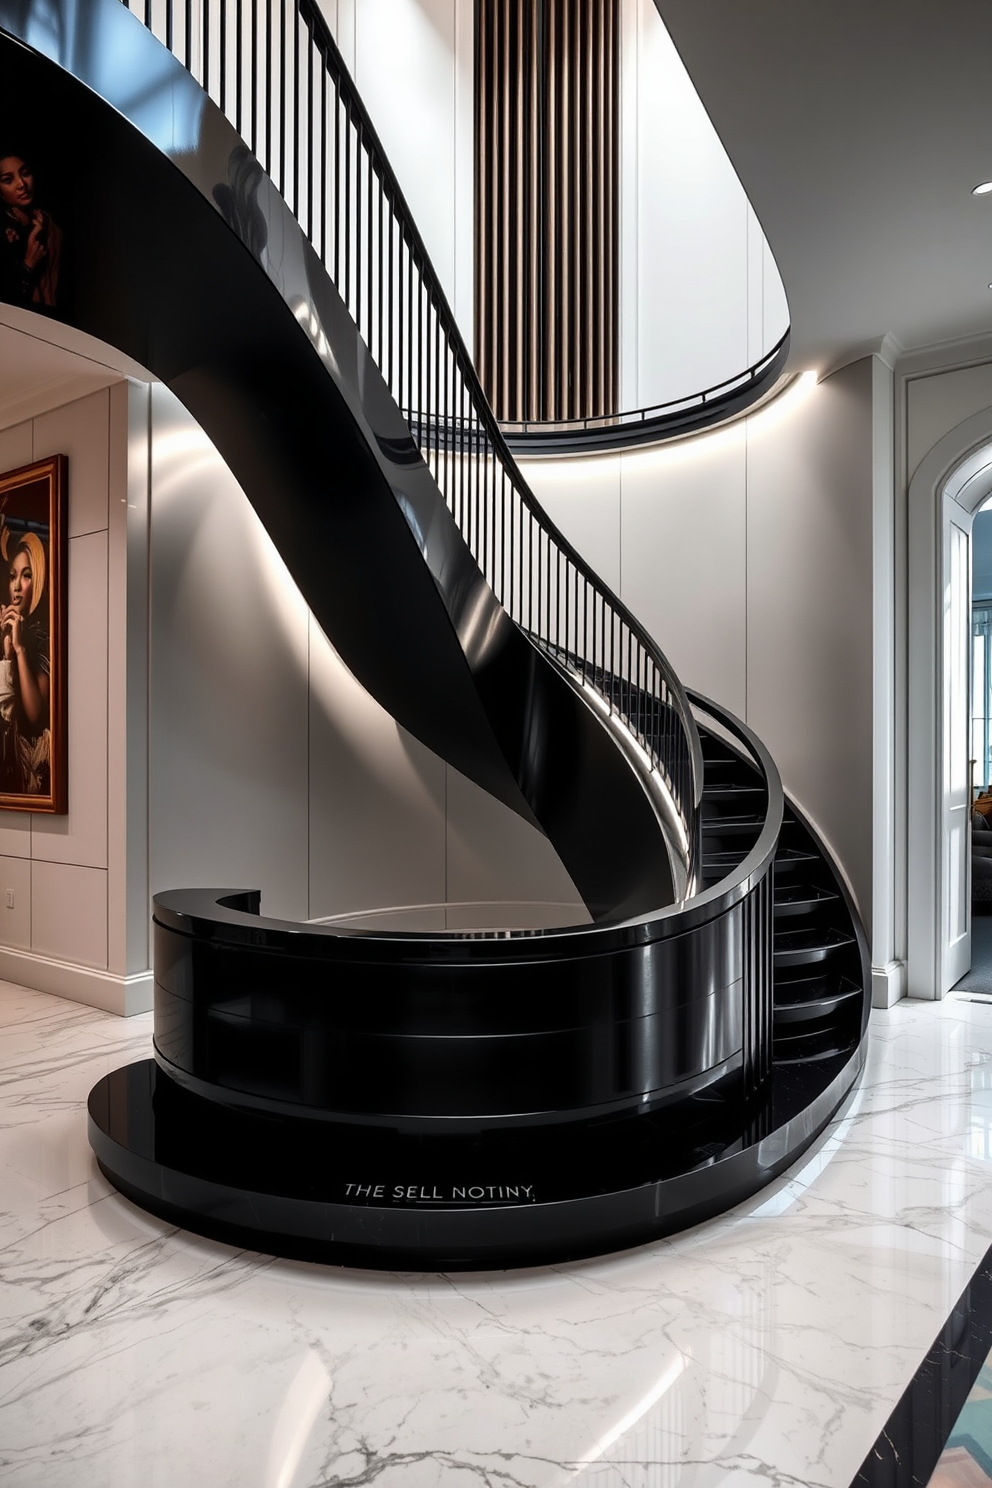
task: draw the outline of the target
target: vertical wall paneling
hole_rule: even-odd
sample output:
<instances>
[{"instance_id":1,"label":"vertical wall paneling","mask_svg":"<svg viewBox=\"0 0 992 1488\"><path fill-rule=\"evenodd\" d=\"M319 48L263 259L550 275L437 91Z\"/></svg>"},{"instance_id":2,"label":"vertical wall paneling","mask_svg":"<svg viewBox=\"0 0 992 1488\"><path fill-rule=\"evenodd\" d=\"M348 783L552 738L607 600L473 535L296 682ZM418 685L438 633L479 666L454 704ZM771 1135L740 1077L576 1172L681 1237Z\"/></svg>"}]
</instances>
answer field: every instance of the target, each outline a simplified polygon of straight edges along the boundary
<instances>
[{"instance_id":1,"label":"vertical wall paneling","mask_svg":"<svg viewBox=\"0 0 992 1488\"><path fill-rule=\"evenodd\" d=\"M40 407L29 420L0 432L0 469L59 452L69 457L69 591L68 644L69 812L63 816L0 813L0 977L119 1013L139 1012L150 1007L151 985L148 969L148 906L144 835L146 827L145 737L141 730L147 707L144 684L136 685L130 663L136 659L143 678L146 648L144 617L146 560L127 548L136 528L143 535L144 510L132 500L136 475L146 480L147 456L140 460L132 444L133 404L146 437L148 390L74 362L67 353L68 373L59 386L91 388L97 376L108 385L53 407ZM23 337L29 366L32 339Z\"/></svg>"},{"instance_id":2,"label":"vertical wall paneling","mask_svg":"<svg viewBox=\"0 0 992 1488\"><path fill-rule=\"evenodd\" d=\"M475 342L480 375L498 417L509 422L587 417L615 412L618 380L619 0L477 0L475 94L476 142L476 263Z\"/></svg>"}]
</instances>

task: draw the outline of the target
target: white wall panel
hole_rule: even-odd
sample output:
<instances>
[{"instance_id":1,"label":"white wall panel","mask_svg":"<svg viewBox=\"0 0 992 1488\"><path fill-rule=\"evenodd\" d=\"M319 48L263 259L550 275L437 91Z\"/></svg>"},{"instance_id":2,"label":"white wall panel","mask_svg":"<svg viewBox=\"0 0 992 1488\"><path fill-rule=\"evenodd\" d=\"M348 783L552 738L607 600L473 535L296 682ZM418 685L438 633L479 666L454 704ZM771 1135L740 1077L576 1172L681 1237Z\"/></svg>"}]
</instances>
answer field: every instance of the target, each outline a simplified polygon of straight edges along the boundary
<instances>
[{"instance_id":1,"label":"white wall panel","mask_svg":"<svg viewBox=\"0 0 992 1488\"><path fill-rule=\"evenodd\" d=\"M840 371L820 385L788 417L750 419L748 450L748 665L747 720L772 751L787 786L824 831L850 874L865 922L871 924L872 787L872 361L867 358Z\"/></svg>"},{"instance_id":2,"label":"white wall panel","mask_svg":"<svg viewBox=\"0 0 992 1488\"><path fill-rule=\"evenodd\" d=\"M624 455L622 467L622 598L665 652L682 681L742 715L745 708L746 664L746 548L745 544L746 434L744 423L710 436L657 451Z\"/></svg>"},{"instance_id":3,"label":"white wall panel","mask_svg":"<svg viewBox=\"0 0 992 1488\"><path fill-rule=\"evenodd\" d=\"M31 949L31 865L28 859L17 857L0 856L0 945L27 950ZM13 903L8 905L8 896L12 897Z\"/></svg>"},{"instance_id":4,"label":"white wall panel","mask_svg":"<svg viewBox=\"0 0 992 1488\"><path fill-rule=\"evenodd\" d=\"M759 355L775 346L789 328L790 316L786 292L769 243L764 239L762 252L763 304L763 345Z\"/></svg>"},{"instance_id":5,"label":"white wall panel","mask_svg":"<svg viewBox=\"0 0 992 1488\"><path fill-rule=\"evenodd\" d=\"M107 873L103 870L57 863L35 862L31 866L31 949L40 955L92 967L105 968L107 964Z\"/></svg>"},{"instance_id":6,"label":"white wall panel","mask_svg":"<svg viewBox=\"0 0 992 1488\"><path fill-rule=\"evenodd\" d=\"M786 329L785 297L774 260L741 185L652 0L625 0L623 17L622 208L621 248L622 404L628 408L649 406L696 392L737 375L767 352Z\"/></svg>"},{"instance_id":7,"label":"white wall panel","mask_svg":"<svg viewBox=\"0 0 992 1488\"><path fill-rule=\"evenodd\" d=\"M29 463L33 458L33 424L29 421L0 430L0 471L7 471Z\"/></svg>"},{"instance_id":8,"label":"white wall panel","mask_svg":"<svg viewBox=\"0 0 992 1488\"><path fill-rule=\"evenodd\" d=\"M69 746L68 765L68 812L61 816L32 813L32 858L55 862L74 863L96 868L107 867L107 706L108 660L107 608L108 583L106 530L70 539L68 559L68 622L67 633Z\"/></svg>"},{"instance_id":9,"label":"white wall panel","mask_svg":"<svg viewBox=\"0 0 992 1488\"><path fill-rule=\"evenodd\" d=\"M531 901L576 906L575 924L589 919L578 892L546 836L451 767L447 772L447 898L453 902L477 903Z\"/></svg>"},{"instance_id":10,"label":"white wall panel","mask_svg":"<svg viewBox=\"0 0 992 1488\"><path fill-rule=\"evenodd\" d=\"M473 8L459 0L324 0L324 11L406 197L413 216L466 341L471 345L473 277Z\"/></svg>"},{"instance_id":11,"label":"white wall panel","mask_svg":"<svg viewBox=\"0 0 992 1488\"><path fill-rule=\"evenodd\" d=\"M618 456L578 460L533 460L520 462L525 477L542 506L567 539L615 592L619 592L621 576L620 515L621 483L621 460Z\"/></svg>"},{"instance_id":12,"label":"white wall panel","mask_svg":"<svg viewBox=\"0 0 992 1488\"><path fill-rule=\"evenodd\" d=\"M400 727L352 676L311 617L310 676L311 680L309 834L310 917L374 908L443 901L445 896L444 762Z\"/></svg>"},{"instance_id":13,"label":"white wall panel","mask_svg":"<svg viewBox=\"0 0 992 1488\"><path fill-rule=\"evenodd\" d=\"M146 384L120 383L110 391L110 464L108 554L108 969L117 976L140 973L149 967L148 818L148 723L149 413L151 390Z\"/></svg>"},{"instance_id":14,"label":"white wall panel","mask_svg":"<svg viewBox=\"0 0 992 1488\"><path fill-rule=\"evenodd\" d=\"M764 310L766 241L756 215L748 202L746 206L746 278L747 284L746 329L747 364L752 366L757 362L772 343L765 341L765 319Z\"/></svg>"},{"instance_id":15,"label":"white wall panel","mask_svg":"<svg viewBox=\"0 0 992 1488\"><path fill-rule=\"evenodd\" d=\"M166 389L153 388L153 446L151 502L150 892L182 885L227 885L261 889L266 913L303 918L307 912L307 609L240 488L211 444Z\"/></svg>"},{"instance_id":16,"label":"white wall panel","mask_svg":"<svg viewBox=\"0 0 992 1488\"><path fill-rule=\"evenodd\" d=\"M69 456L69 537L106 529L108 524L109 436L109 389L104 389L38 417L34 422L34 460L60 453Z\"/></svg>"}]
</instances>

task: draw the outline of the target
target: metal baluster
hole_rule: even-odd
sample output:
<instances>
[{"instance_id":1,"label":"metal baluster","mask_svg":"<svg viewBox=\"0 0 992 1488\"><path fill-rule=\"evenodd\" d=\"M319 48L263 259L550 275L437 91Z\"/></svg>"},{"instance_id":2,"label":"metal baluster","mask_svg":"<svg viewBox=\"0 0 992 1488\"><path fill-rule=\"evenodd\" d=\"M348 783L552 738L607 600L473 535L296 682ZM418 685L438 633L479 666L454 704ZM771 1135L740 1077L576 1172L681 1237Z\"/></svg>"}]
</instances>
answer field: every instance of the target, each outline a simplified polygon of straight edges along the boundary
<instances>
[{"instance_id":1,"label":"metal baluster","mask_svg":"<svg viewBox=\"0 0 992 1488\"><path fill-rule=\"evenodd\" d=\"M291 101L291 109L293 124L293 212L299 222L300 216L300 126L301 99L300 76L300 42L299 31L300 15L298 5L294 5L292 34L293 46L293 91Z\"/></svg>"},{"instance_id":2,"label":"metal baluster","mask_svg":"<svg viewBox=\"0 0 992 1488\"><path fill-rule=\"evenodd\" d=\"M414 382L413 373L413 263L412 254L408 254L408 261L407 328L407 359L408 379L409 419L412 429L413 425Z\"/></svg>"},{"instance_id":3,"label":"metal baluster","mask_svg":"<svg viewBox=\"0 0 992 1488\"><path fill-rule=\"evenodd\" d=\"M341 273L341 223L342 219L341 202L341 152L341 124L342 108L339 88L335 82L334 93L334 170L333 191L334 265L332 277L339 294L343 300Z\"/></svg>"},{"instance_id":4,"label":"metal baluster","mask_svg":"<svg viewBox=\"0 0 992 1488\"><path fill-rule=\"evenodd\" d=\"M321 191L320 195L321 213L320 247L319 252L322 263L327 267L327 192L328 180L327 157L327 66L321 66L320 71L320 169Z\"/></svg>"},{"instance_id":5,"label":"metal baluster","mask_svg":"<svg viewBox=\"0 0 992 1488\"><path fill-rule=\"evenodd\" d=\"M257 157L259 153L258 144L259 137L258 124L258 0L251 0L250 55L251 72L250 77L251 123L251 150Z\"/></svg>"},{"instance_id":6,"label":"metal baluster","mask_svg":"<svg viewBox=\"0 0 992 1488\"><path fill-rule=\"evenodd\" d=\"M343 291L339 291L347 309L351 310L351 141L351 117L347 99L345 99L345 131L344 135L345 165L344 270Z\"/></svg>"},{"instance_id":7,"label":"metal baluster","mask_svg":"<svg viewBox=\"0 0 992 1488\"><path fill-rule=\"evenodd\" d=\"M315 134L314 107L314 70L313 66L314 38L308 24L305 23L305 30L307 65L307 125L305 133L308 157L307 184L307 229L311 244L316 245L317 235L314 224L314 183L316 175L314 158Z\"/></svg>"},{"instance_id":8,"label":"metal baluster","mask_svg":"<svg viewBox=\"0 0 992 1488\"><path fill-rule=\"evenodd\" d=\"M359 116L355 121L355 228L356 232L355 253L355 305L354 318L359 330L362 335L362 275L363 245L361 240L362 232L362 184L363 158L362 123Z\"/></svg>"},{"instance_id":9,"label":"metal baluster","mask_svg":"<svg viewBox=\"0 0 992 1488\"><path fill-rule=\"evenodd\" d=\"M272 104L273 80L275 65L275 49L272 44L273 32L272 0L266 0L266 25L265 44L261 55L266 59L264 120L265 126L265 157L263 164L267 173L272 176Z\"/></svg>"},{"instance_id":10,"label":"metal baluster","mask_svg":"<svg viewBox=\"0 0 992 1488\"><path fill-rule=\"evenodd\" d=\"M398 304L394 306L394 287L396 283L394 264L394 243L396 228L394 208L391 197L388 202L389 214L389 234L387 262L388 266L389 288L388 361L389 374L388 381L390 389L397 402L401 406L400 389L395 380L394 357L394 322L396 313L401 313L401 282L399 288Z\"/></svg>"},{"instance_id":11,"label":"metal baluster","mask_svg":"<svg viewBox=\"0 0 992 1488\"><path fill-rule=\"evenodd\" d=\"M434 319L434 480L440 486L440 313L433 295L430 295L431 314Z\"/></svg>"},{"instance_id":12,"label":"metal baluster","mask_svg":"<svg viewBox=\"0 0 992 1488\"><path fill-rule=\"evenodd\" d=\"M367 276L367 342L370 352L374 355L373 301L374 296L373 275L374 201L373 185L374 175L371 155L363 138L362 142L367 174L367 221L366 244Z\"/></svg>"},{"instance_id":13,"label":"metal baluster","mask_svg":"<svg viewBox=\"0 0 992 1488\"><path fill-rule=\"evenodd\" d=\"M242 46L243 28L243 0L235 0L235 41L234 54L235 110L235 126L238 133L244 137L243 106L243 50Z\"/></svg>"},{"instance_id":14,"label":"metal baluster","mask_svg":"<svg viewBox=\"0 0 992 1488\"><path fill-rule=\"evenodd\" d=\"M381 181L377 176L378 233L378 365L385 378L385 372L383 354L383 317L384 295L383 272L383 190Z\"/></svg>"}]
</instances>

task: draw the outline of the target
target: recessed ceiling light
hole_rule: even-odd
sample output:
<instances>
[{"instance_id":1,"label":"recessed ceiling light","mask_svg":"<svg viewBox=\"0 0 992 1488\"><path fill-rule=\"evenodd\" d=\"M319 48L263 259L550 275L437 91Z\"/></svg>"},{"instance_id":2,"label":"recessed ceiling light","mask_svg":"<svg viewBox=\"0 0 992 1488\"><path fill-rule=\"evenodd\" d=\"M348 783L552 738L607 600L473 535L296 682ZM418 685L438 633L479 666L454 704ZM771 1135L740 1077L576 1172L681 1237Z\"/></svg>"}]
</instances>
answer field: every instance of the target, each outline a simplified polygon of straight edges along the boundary
<instances>
[{"instance_id":1,"label":"recessed ceiling light","mask_svg":"<svg viewBox=\"0 0 992 1488\"><path fill-rule=\"evenodd\" d=\"M979 196L992 193L992 181L986 181L975 186L972 191L972 195Z\"/></svg>"}]
</instances>

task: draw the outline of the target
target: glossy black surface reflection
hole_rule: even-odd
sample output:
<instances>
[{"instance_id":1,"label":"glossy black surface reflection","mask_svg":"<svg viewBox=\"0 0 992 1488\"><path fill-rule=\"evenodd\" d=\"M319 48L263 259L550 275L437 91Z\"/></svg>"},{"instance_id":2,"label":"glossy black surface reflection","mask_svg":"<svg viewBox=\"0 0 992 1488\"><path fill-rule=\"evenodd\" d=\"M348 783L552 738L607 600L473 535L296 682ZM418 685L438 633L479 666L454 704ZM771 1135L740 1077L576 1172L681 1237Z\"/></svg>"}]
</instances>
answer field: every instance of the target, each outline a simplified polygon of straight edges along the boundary
<instances>
[{"instance_id":1,"label":"glossy black surface reflection","mask_svg":"<svg viewBox=\"0 0 992 1488\"><path fill-rule=\"evenodd\" d=\"M985 1255L852 1482L851 1488L927 1488L943 1449L992 1346L992 1248Z\"/></svg>"},{"instance_id":2,"label":"glossy black surface reflection","mask_svg":"<svg viewBox=\"0 0 992 1488\"><path fill-rule=\"evenodd\" d=\"M815 1138L860 1072L863 1052L849 1057L776 1073L764 1106L743 1122L738 1101L684 1108L682 1123L675 1126L660 1113L587 1121L581 1129L502 1130L439 1137L236 1110L195 1096L168 1079L153 1061L142 1061L103 1077L89 1097L89 1139L104 1172L125 1196L168 1221L231 1244L307 1259L385 1269L467 1269L521 1266L567 1260L632 1246L701 1220L738 1203L785 1169Z\"/></svg>"},{"instance_id":3,"label":"glossy black surface reflection","mask_svg":"<svg viewBox=\"0 0 992 1488\"><path fill-rule=\"evenodd\" d=\"M693 929L638 945L610 948L586 931L493 938L370 935L310 926L284 926L228 907L233 896L197 890L156 896L155 943L155 1050L168 1073L215 1098L248 1106L278 1102L334 1116L388 1116L412 1120L584 1120L596 1108L651 1105L696 1092L722 1078L740 1080L743 1019L743 904L735 905ZM209 932L190 933L191 923L209 921Z\"/></svg>"}]
</instances>

